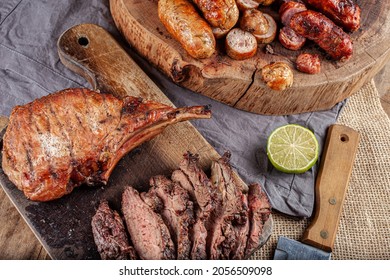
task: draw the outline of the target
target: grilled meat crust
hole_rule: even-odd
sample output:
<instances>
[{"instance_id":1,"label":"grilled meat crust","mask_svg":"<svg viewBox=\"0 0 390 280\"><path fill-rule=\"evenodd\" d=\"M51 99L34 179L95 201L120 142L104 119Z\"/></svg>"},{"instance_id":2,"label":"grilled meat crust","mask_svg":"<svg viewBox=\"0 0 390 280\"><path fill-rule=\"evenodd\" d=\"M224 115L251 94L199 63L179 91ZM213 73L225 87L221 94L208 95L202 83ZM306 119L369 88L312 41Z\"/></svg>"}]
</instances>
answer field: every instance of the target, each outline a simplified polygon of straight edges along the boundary
<instances>
[{"instance_id":1,"label":"grilled meat crust","mask_svg":"<svg viewBox=\"0 0 390 280\"><path fill-rule=\"evenodd\" d=\"M147 193L153 193L160 198L163 203L163 208L159 212L168 228L176 247L177 257L178 260L190 259L191 247L192 244L189 235L189 228L191 228L194 222L194 216L193 203L190 199L188 192L177 183L174 183L169 179L162 175L158 175L151 178L150 183L151 187Z\"/></svg>"},{"instance_id":2,"label":"grilled meat crust","mask_svg":"<svg viewBox=\"0 0 390 280\"><path fill-rule=\"evenodd\" d=\"M208 234L207 229L207 224L210 218L210 216L215 206L215 199L213 195L213 186L210 180L205 173L199 166L199 156L191 153L187 152L179 165L179 169L173 172L172 176L172 180L182 186L182 188L186 189L194 203L195 221L190 230L190 234L192 245L192 249L190 255L192 259L200 260L207 259L207 238Z\"/></svg>"},{"instance_id":3,"label":"grilled meat crust","mask_svg":"<svg viewBox=\"0 0 390 280\"><path fill-rule=\"evenodd\" d=\"M245 255L247 258L261 245L259 237L263 229L264 224L268 220L271 213L271 207L267 197L260 184L256 183L249 186L248 199L249 207L249 211L250 227L245 250Z\"/></svg>"},{"instance_id":4,"label":"grilled meat crust","mask_svg":"<svg viewBox=\"0 0 390 280\"><path fill-rule=\"evenodd\" d=\"M176 259L176 254L175 247L168 229L161 216L153 211L153 209L143 201L137 190L130 186L128 186L125 190L122 196L122 210L130 237L140 258L146 260L155 260Z\"/></svg>"},{"instance_id":5,"label":"grilled meat crust","mask_svg":"<svg viewBox=\"0 0 390 280\"><path fill-rule=\"evenodd\" d=\"M245 192L248 186L242 184L236 180L230 162L231 153L227 152L218 160L212 162L211 171L211 177L212 183L215 187L217 192L217 199L218 203L212 216L212 222L209 226L210 234L208 238L208 246L210 249L210 259L228 259L233 258L237 259L243 257L243 253L242 244L246 244L246 233L248 230L248 207L246 203L247 200ZM239 252L234 250L240 248Z\"/></svg>"},{"instance_id":6,"label":"grilled meat crust","mask_svg":"<svg viewBox=\"0 0 390 280\"><path fill-rule=\"evenodd\" d=\"M95 214L92 218L91 224L94 240L100 255L103 260L113 260L138 259L138 257L135 250L129 242L124 224L122 219L117 211L113 210L109 207L108 201L104 200L100 204Z\"/></svg>"},{"instance_id":7,"label":"grilled meat crust","mask_svg":"<svg viewBox=\"0 0 390 280\"><path fill-rule=\"evenodd\" d=\"M167 105L152 101L143 102L139 97L127 97L122 100L118 99L111 95L98 93L87 89L68 89L48 95L22 106L16 106L11 113L9 124L3 139L3 157L2 166L5 173L9 178L29 199L37 201L47 201L59 198L69 193L76 187L83 184L107 183L109 176L120 159L132 149L162 132L165 127L172 124L194 118L210 118L210 112L207 107L199 106L180 108L173 108Z\"/></svg>"}]
</instances>

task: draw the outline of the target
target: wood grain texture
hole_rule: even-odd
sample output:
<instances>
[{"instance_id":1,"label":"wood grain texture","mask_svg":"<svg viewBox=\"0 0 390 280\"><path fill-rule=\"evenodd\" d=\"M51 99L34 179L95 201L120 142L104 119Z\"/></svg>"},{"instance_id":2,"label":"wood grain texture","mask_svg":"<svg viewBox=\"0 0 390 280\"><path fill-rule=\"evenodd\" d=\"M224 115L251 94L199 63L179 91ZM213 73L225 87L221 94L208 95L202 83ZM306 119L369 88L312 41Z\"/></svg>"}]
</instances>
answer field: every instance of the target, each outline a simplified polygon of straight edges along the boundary
<instances>
[{"instance_id":1,"label":"wood grain texture","mask_svg":"<svg viewBox=\"0 0 390 280\"><path fill-rule=\"evenodd\" d=\"M351 128L341 125L333 125L328 128L327 137L325 144L320 167L316 180L315 191L315 215L310 225L305 232L302 241L328 252L332 251L335 240L344 201L356 154L360 136L359 133Z\"/></svg>"},{"instance_id":2,"label":"wood grain texture","mask_svg":"<svg viewBox=\"0 0 390 280\"><path fill-rule=\"evenodd\" d=\"M0 260L18 260L22 259L24 260L35 259L42 260L50 258L48 254L42 245L38 240L25 221L8 198L3 190L0 188L0 213L1 211L0 220L1 227L0 232Z\"/></svg>"},{"instance_id":3,"label":"wood grain texture","mask_svg":"<svg viewBox=\"0 0 390 280\"><path fill-rule=\"evenodd\" d=\"M0 226L1 224L0 233L0 259L4 260L23 259L47 259L49 256L41 244L37 239L22 217L11 202L7 197L3 189L0 189ZM0 131L4 129L8 122L8 118L0 115Z\"/></svg>"},{"instance_id":4,"label":"wood grain texture","mask_svg":"<svg viewBox=\"0 0 390 280\"><path fill-rule=\"evenodd\" d=\"M383 108L387 115L390 117L390 69L390 63L387 63L382 69L374 78L375 84L377 88L381 102Z\"/></svg>"},{"instance_id":5,"label":"wood grain texture","mask_svg":"<svg viewBox=\"0 0 390 280\"><path fill-rule=\"evenodd\" d=\"M290 88L281 92L271 90L262 82L260 73L262 66L275 61L284 61L294 68L295 57L301 52L290 51L284 48L276 41L271 44L274 54L265 53L263 45L259 46L258 53L254 58L241 61L232 60L225 55L221 41L217 51L210 59L196 60L190 57L179 44L169 35L159 19L157 13L157 0L146 1L126 0L110 0L111 13L118 28L130 44L136 49L139 54L148 60L176 83L187 88L240 109L260 114L281 115L328 109L340 101L355 93L361 86L372 78L384 65L390 58L390 21L387 16L390 9L390 3L386 1L356 1L362 8L362 28L351 35L354 46L354 54L352 59L343 63L326 59L323 52L318 49L314 44L309 44L305 47L306 51L319 54L322 59L322 73L315 75L311 75L294 71L294 85ZM277 7L273 6L260 9L272 15L278 20Z\"/></svg>"}]
</instances>

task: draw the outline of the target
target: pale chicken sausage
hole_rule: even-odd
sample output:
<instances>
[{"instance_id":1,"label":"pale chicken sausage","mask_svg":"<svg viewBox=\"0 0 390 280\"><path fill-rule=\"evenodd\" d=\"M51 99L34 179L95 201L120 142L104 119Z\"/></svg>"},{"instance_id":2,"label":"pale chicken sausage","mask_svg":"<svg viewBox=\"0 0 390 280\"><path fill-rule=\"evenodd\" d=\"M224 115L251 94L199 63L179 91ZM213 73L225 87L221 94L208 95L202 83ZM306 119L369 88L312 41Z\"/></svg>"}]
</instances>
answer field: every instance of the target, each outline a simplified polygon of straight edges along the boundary
<instances>
[{"instance_id":1,"label":"pale chicken sausage","mask_svg":"<svg viewBox=\"0 0 390 280\"><path fill-rule=\"evenodd\" d=\"M211 28L207 22L202 18L191 3L186 0L159 0L158 5L158 15L161 21L167 30L182 46L188 53L191 56L198 59L208 58L215 52L216 42Z\"/></svg>"}]
</instances>

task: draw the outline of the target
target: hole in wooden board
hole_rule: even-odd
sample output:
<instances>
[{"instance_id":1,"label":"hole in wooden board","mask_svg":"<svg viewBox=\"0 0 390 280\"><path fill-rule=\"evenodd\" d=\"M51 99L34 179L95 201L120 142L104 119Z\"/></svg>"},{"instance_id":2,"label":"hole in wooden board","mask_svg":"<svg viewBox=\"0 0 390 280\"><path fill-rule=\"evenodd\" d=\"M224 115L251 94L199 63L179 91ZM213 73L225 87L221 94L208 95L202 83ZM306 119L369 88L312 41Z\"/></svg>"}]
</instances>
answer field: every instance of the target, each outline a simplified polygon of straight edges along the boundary
<instances>
[{"instance_id":1,"label":"hole in wooden board","mask_svg":"<svg viewBox=\"0 0 390 280\"><path fill-rule=\"evenodd\" d=\"M348 135L342 134L340 136L340 141L345 143L349 141L349 139Z\"/></svg>"},{"instance_id":2,"label":"hole in wooden board","mask_svg":"<svg viewBox=\"0 0 390 280\"><path fill-rule=\"evenodd\" d=\"M81 37L79 37L78 40L78 44L84 47L87 47L89 44L89 39L87 37L83 36Z\"/></svg>"}]
</instances>

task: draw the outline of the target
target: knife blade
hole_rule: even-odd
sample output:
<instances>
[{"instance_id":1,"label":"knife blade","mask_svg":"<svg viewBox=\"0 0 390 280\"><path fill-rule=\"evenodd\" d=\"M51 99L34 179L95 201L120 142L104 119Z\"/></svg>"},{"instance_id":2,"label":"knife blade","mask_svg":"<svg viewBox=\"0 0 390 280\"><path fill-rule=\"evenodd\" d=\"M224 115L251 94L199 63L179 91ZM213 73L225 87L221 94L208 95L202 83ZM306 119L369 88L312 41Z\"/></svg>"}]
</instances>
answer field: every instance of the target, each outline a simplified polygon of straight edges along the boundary
<instances>
[{"instance_id":1,"label":"knife blade","mask_svg":"<svg viewBox=\"0 0 390 280\"><path fill-rule=\"evenodd\" d=\"M327 136L317 177L315 187L315 213L309 226L305 231L300 242L280 235L274 255L274 259L281 260L329 260L334 246L342 209L350 178L360 138L360 134L352 128L342 125L333 125L328 128Z\"/></svg>"}]
</instances>

